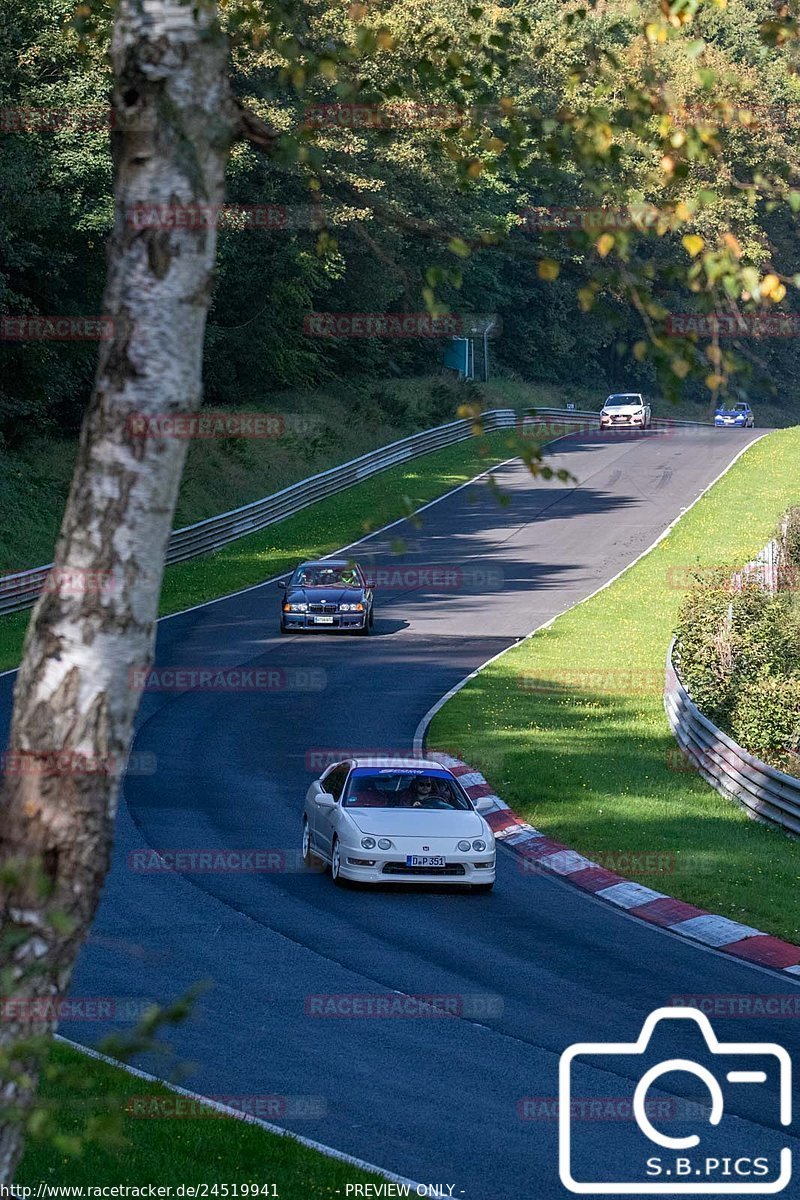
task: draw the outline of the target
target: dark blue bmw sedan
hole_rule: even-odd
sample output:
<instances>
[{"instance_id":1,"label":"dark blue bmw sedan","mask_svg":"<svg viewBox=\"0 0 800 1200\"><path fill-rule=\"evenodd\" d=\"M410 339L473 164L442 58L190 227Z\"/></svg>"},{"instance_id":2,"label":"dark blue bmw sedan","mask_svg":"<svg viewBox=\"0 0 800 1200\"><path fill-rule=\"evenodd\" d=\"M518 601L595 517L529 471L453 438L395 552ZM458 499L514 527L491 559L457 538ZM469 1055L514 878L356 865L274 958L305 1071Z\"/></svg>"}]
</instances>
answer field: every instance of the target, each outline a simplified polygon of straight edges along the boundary
<instances>
[{"instance_id":1,"label":"dark blue bmw sedan","mask_svg":"<svg viewBox=\"0 0 800 1200\"><path fill-rule=\"evenodd\" d=\"M286 633L310 629L331 630L348 630L365 636L369 634L373 621L373 592L359 564L346 560L328 560L316 562L306 562L297 567L290 579L279 584L283 589L280 625L281 632Z\"/></svg>"}]
</instances>

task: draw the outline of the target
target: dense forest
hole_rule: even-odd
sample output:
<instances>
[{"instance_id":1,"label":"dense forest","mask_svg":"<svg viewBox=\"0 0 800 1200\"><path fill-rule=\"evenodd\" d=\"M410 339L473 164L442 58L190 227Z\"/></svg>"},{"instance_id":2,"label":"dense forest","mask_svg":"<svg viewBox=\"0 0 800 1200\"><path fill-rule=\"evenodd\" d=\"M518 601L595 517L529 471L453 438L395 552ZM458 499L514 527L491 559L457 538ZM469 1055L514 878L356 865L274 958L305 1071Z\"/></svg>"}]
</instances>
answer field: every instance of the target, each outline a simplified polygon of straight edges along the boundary
<instances>
[{"instance_id":1,"label":"dense forest","mask_svg":"<svg viewBox=\"0 0 800 1200\"><path fill-rule=\"evenodd\" d=\"M259 36L260 5L240 5L229 18L235 94L278 135L269 157L244 139L234 146L227 182L231 213L220 218L218 273L205 349L206 404L247 404L281 388L314 388L332 380L375 380L431 373L442 360L442 342L434 338L333 338L308 335L309 312L420 312L432 306L459 313L498 314L501 333L493 342L494 362L510 378L615 387L622 383L708 402L709 386L789 406L800 375L797 336L735 337L709 352L695 335L678 351L658 337L674 314L770 299L788 314L796 304L795 214L800 196L791 190L800 154L800 86L788 60L792 50L763 38L774 5L765 0L702 5L683 38L648 39L646 6L606 0L584 8L554 0L471 7L453 0L380 0L374 4L311 3L285 9L316 56L313 74L291 66L291 43ZM60 0L3 0L0 23L0 315L100 315L107 235L113 221L110 77L107 56L110 11ZM76 432L91 387L97 343L5 338L0 345L0 434L10 444L30 432ZM324 47L347 45L351 25L355 44L374 30L373 44L358 59L358 109ZM274 215L259 222L248 205Z\"/></svg>"}]
</instances>

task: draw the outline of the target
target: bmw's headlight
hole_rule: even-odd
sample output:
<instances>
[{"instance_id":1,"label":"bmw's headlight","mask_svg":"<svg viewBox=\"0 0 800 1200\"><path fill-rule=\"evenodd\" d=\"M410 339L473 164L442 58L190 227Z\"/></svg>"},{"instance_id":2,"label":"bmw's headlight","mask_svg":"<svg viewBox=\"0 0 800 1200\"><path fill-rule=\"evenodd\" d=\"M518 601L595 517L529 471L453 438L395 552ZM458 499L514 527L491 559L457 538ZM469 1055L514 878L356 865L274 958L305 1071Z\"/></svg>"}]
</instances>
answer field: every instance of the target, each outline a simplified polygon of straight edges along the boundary
<instances>
[{"instance_id":1,"label":"bmw's headlight","mask_svg":"<svg viewBox=\"0 0 800 1200\"><path fill-rule=\"evenodd\" d=\"M361 839L361 844L362 848L367 849L371 849L375 848L376 843L374 838L370 837L365 837Z\"/></svg>"},{"instance_id":2,"label":"bmw's headlight","mask_svg":"<svg viewBox=\"0 0 800 1200\"><path fill-rule=\"evenodd\" d=\"M479 852L482 852L486 850L486 842L482 839L477 839L472 842L472 849Z\"/></svg>"},{"instance_id":3,"label":"bmw's headlight","mask_svg":"<svg viewBox=\"0 0 800 1200\"><path fill-rule=\"evenodd\" d=\"M465 840L462 840L457 843L457 848L463 852L467 852L471 849L470 842Z\"/></svg>"},{"instance_id":4,"label":"bmw's headlight","mask_svg":"<svg viewBox=\"0 0 800 1200\"><path fill-rule=\"evenodd\" d=\"M378 847L383 850L388 850L392 848L392 843L389 839L383 838L378 840Z\"/></svg>"},{"instance_id":5,"label":"bmw's headlight","mask_svg":"<svg viewBox=\"0 0 800 1200\"><path fill-rule=\"evenodd\" d=\"M288 603L284 605L284 611L291 612L307 612L308 608L308 603Z\"/></svg>"},{"instance_id":6,"label":"bmw's headlight","mask_svg":"<svg viewBox=\"0 0 800 1200\"><path fill-rule=\"evenodd\" d=\"M358 612L363 611L364 607L362 603L358 602L359 603L344 603L339 606L341 612Z\"/></svg>"}]
</instances>

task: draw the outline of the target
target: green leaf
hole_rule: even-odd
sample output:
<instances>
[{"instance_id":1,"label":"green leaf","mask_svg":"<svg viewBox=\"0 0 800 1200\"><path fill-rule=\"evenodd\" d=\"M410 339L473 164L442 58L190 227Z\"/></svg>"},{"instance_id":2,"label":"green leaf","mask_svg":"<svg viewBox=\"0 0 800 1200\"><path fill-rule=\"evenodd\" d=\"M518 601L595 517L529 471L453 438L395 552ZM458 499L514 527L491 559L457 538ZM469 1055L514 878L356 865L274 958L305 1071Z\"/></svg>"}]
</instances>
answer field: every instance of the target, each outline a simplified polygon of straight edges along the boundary
<instances>
[{"instance_id":1,"label":"green leaf","mask_svg":"<svg viewBox=\"0 0 800 1200\"><path fill-rule=\"evenodd\" d=\"M466 258L470 256L471 250L469 246L463 239L455 236L448 244L448 249L453 253L462 258Z\"/></svg>"}]
</instances>

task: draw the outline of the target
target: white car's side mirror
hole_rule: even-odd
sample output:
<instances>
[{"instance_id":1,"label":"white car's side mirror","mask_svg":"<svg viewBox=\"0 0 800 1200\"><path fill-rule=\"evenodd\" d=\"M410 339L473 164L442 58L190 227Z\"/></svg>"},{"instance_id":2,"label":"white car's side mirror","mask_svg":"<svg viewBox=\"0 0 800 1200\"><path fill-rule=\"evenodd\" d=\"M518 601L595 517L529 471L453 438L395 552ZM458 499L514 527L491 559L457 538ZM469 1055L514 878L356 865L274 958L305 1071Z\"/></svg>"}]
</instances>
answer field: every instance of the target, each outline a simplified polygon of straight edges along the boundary
<instances>
[{"instance_id":1,"label":"white car's side mirror","mask_svg":"<svg viewBox=\"0 0 800 1200\"><path fill-rule=\"evenodd\" d=\"M334 807L336 802L332 795L324 791L320 790L315 799L318 806L322 808L329 809Z\"/></svg>"},{"instance_id":2,"label":"white car's side mirror","mask_svg":"<svg viewBox=\"0 0 800 1200\"><path fill-rule=\"evenodd\" d=\"M479 813L490 811L494 808L494 801L488 797L481 797L474 802L475 808Z\"/></svg>"}]
</instances>

